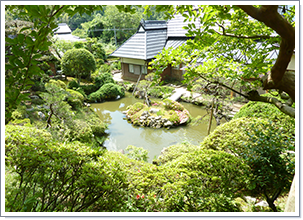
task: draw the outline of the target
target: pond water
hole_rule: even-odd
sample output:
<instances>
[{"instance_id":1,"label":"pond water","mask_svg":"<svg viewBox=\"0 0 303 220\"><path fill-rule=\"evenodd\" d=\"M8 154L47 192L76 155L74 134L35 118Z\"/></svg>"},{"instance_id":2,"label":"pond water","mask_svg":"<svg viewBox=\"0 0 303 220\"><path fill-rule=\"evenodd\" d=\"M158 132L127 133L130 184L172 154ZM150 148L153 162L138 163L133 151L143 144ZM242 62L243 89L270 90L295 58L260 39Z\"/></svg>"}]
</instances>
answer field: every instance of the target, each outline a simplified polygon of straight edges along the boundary
<instances>
[{"instance_id":1,"label":"pond water","mask_svg":"<svg viewBox=\"0 0 303 220\"><path fill-rule=\"evenodd\" d=\"M138 147L142 147L149 151L149 162L151 162L154 158L159 156L163 148L167 147L186 140L198 146L207 135L208 124L208 120L201 123L195 126L189 125L172 128L168 130L163 128L157 129L145 127L138 127L133 125L125 120L125 116L122 112L126 110L127 106L131 105L137 102L143 102L143 100L135 98L128 92L125 97L115 101L109 101L102 103L95 103L91 104L91 108L100 116L101 120L108 124L108 128L106 131L109 135L107 140L103 144L107 149L116 151L121 149L125 150L128 145L132 145ZM207 112L203 108L187 103L182 103L192 116L195 117L199 115L204 116ZM215 130L216 124L215 119L212 123L211 131Z\"/></svg>"}]
</instances>

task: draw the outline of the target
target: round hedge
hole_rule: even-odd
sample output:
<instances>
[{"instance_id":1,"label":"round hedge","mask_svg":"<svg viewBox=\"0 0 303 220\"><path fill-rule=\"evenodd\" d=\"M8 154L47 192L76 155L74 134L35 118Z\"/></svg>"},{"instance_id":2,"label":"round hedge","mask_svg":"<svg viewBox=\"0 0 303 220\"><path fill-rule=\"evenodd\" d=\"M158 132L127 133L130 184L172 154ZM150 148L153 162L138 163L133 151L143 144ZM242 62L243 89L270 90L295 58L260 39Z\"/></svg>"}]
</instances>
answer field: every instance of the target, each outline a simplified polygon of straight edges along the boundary
<instances>
[{"instance_id":1,"label":"round hedge","mask_svg":"<svg viewBox=\"0 0 303 220\"><path fill-rule=\"evenodd\" d=\"M234 119L242 118L243 117L247 117L251 118L252 117L266 119L270 121L274 122L277 127L281 128L281 132L284 136L289 137L295 138L295 119L285 114L272 104L259 102L253 102L251 101L241 107L241 109L235 114Z\"/></svg>"},{"instance_id":2,"label":"round hedge","mask_svg":"<svg viewBox=\"0 0 303 220\"><path fill-rule=\"evenodd\" d=\"M79 81L81 77L89 77L91 73L92 72L96 70L96 63L94 57L88 50L84 49L71 49L66 52L63 57L61 61L62 71L62 73L66 75L66 76L70 76L78 78Z\"/></svg>"},{"instance_id":3,"label":"round hedge","mask_svg":"<svg viewBox=\"0 0 303 220\"><path fill-rule=\"evenodd\" d=\"M113 100L117 98L119 96L120 98L125 96L124 88L116 84L112 83L109 83L105 84L99 89L95 92L91 93L88 97L88 100L91 102L101 102L105 100Z\"/></svg>"}]
</instances>

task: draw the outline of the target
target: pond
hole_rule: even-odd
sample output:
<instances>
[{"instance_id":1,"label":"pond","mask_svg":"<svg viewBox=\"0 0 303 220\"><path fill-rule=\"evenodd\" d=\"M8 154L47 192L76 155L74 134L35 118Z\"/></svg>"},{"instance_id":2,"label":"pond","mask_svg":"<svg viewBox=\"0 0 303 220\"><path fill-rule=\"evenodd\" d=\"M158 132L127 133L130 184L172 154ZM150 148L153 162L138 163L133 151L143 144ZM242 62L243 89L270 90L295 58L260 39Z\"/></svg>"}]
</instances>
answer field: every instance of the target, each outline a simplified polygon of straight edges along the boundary
<instances>
[{"instance_id":1,"label":"pond","mask_svg":"<svg viewBox=\"0 0 303 220\"><path fill-rule=\"evenodd\" d=\"M159 156L163 148L179 143L186 140L198 146L207 135L208 125L208 120L205 121L195 126L190 125L173 128L168 130L163 128L157 129L146 127L138 127L133 125L125 120L125 116L122 112L126 110L127 106L131 105L137 102L143 102L143 100L135 98L128 92L125 97L115 101L109 101L102 103L95 103L91 104L91 108L100 116L101 120L108 124L108 128L106 131L109 135L107 139L103 144L107 149L116 151L121 149L125 150L128 145L132 145L138 147L142 147L149 151L149 162L151 162L154 158ZM204 116L207 112L203 108L187 103L180 103L188 110L191 116L195 117L199 115ZM211 131L215 130L216 124L215 119L212 123Z\"/></svg>"}]
</instances>

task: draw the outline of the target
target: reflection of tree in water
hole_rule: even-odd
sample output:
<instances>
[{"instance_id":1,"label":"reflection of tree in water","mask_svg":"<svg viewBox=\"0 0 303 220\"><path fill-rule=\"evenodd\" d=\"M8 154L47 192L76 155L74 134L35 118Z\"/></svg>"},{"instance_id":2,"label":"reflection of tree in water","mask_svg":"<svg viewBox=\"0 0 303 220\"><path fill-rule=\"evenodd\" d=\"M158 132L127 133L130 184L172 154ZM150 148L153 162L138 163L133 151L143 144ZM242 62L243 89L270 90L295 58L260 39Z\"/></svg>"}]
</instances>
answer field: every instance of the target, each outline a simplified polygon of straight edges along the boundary
<instances>
[{"instance_id":1,"label":"reflection of tree in water","mask_svg":"<svg viewBox=\"0 0 303 220\"><path fill-rule=\"evenodd\" d=\"M179 132L181 128L166 129L162 128L157 129L151 128L142 128L142 132L140 133L140 137L148 142L148 143L161 144L164 142L165 142L165 137L167 137L167 133L171 134Z\"/></svg>"}]
</instances>

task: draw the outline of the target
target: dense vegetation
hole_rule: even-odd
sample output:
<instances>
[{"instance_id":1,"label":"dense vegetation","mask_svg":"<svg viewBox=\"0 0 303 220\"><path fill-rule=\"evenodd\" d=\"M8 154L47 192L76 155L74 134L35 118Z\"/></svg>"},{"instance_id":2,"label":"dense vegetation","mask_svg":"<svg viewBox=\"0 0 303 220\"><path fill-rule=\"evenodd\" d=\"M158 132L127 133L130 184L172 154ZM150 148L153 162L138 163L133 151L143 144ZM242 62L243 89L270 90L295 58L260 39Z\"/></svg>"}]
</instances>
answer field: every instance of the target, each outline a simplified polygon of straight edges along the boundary
<instances>
[{"instance_id":1,"label":"dense vegetation","mask_svg":"<svg viewBox=\"0 0 303 220\"><path fill-rule=\"evenodd\" d=\"M235 115L234 119L220 126L198 146L185 142L170 146L152 163L147 162L147 152L143 148L130 146L126 149L128 153L124 155L119 152L109 151L101 147L105 139L107 125L89 108L87 102L98 102L117 99L124 96L124 89L113 80L111 70L121 67L116 63L107 63L106 52L100 41L103 35L106 42L113 41L113 35L105 32L93 32L101 28L118 28L117 19L122 26L121 17L109 15L120 8L142 10L137 7L117 6L104 7L96 6L20 6L8 6L6 14L11 20L17 18L26 22L13 22L7 25L7 29L14 28L6 33L5 110L5 211L10 212L164 212L235 212L246 211L248 204L244 198L249 195L267 201L270 207L261 211L284 211L277 204L277 200L288 192L294 173L294 157L295 125L294 118L286 115L268 103L249 102ZM78 29L81 22L88 36L100 37L84 43L74 43L52 42L50 37L55 25L55 19L68 22ZM169 114L173 122L180 123L180 112L186 113L182 105L165 99L161 104ZM158 85L149 90L149 95L166 98L173 88ZM142 102L129 107L129 111L134 119L138 117L137 113L147 107ZM51 61L69 77L60 80L50 68ZM71 58L66 58L69 52L80 51L87 54L88 62L81 58L76 60L76 52ZM148 80L140 82L139 90L146 93L152 82ZM138 13L131 15L121 12L121 16L134 16L134 23L139 22ZM49 49L51 46L58 49L58 54L53 56ZM64 66L71 61L76 61L69 69ZM124 35L120 39L122 43L128 36ZM91 76L79 82L80 77ZM238 14L244 13L236 9ZM93 16L88 15L95 10ZM196 84L195 90L201 85ZM159 111L159 115L166 113ZM206 16L205 21L210 22Z\"/></svg>"}]
</instances>

